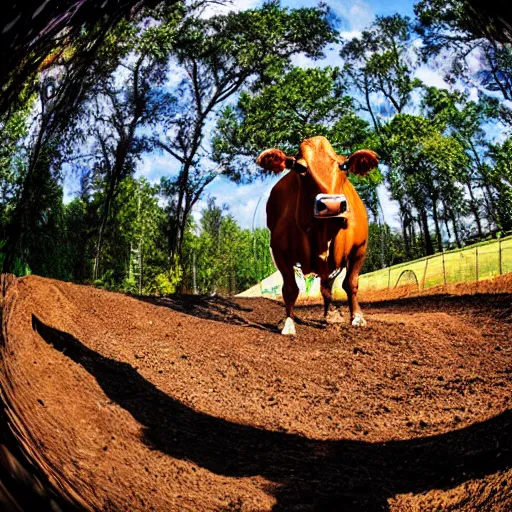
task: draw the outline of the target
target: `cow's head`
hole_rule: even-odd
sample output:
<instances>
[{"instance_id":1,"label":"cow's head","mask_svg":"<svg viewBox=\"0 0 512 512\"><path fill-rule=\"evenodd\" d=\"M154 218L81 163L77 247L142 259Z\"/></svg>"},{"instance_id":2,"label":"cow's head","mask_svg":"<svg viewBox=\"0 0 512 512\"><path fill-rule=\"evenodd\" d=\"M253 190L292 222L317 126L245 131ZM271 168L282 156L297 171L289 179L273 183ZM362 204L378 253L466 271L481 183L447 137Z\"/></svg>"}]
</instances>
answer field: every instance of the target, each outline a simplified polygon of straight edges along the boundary
<instances>
[{"instance_id":1,"label":"cow's head","mask_svg":"<svg viewBox=\"0 0 512 512\"><path fill-rule=\"evenodd\" d=\"M336 210L335 196L343 194L343 185L348 172L360 175L365 175L378 164L378 157L372 150L358 150L348 157L338 155L325 137L318 136L302 141L298 153L293 157L288 156L279 149L270 149L263 152L257 159L257 164L269 171L279 173L286 169L290 169L300 175L303 193L314 202L314 198L320 195L332 196L333 199L325 202L326 207Z\"/></svg>"}]
</instances>

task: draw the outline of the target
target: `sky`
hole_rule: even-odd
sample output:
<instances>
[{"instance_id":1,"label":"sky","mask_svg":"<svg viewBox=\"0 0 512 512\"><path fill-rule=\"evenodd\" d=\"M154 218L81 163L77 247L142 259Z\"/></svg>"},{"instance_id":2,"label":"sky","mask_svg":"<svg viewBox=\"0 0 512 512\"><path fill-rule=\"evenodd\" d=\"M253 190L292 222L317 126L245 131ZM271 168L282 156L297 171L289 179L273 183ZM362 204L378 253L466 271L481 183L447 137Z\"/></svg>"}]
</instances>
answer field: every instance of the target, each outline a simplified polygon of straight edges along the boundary
<instances>
[{"instance_id":1,"label":"sky","mask_svg":"<svg viewBox=\"0 0 512 512\"><path fill-rule=\"evenodd\" d=\"M226 205L230 213L242 228L252 229L266 226L265 205L273 185L283 176L278 175L265 178L249 185L237 185L227 179L220 177L207 187L202 200L197 203L193 213L197 222L200 218L202 209L206 206L208 197L215 197L218 205ZM396 13L413 17L413 0L388 1L380 0L329 0L326 2L340 19L340 33L347 38L354 37L373 22L377 15L390 15ZM174 165L163 153L153 153L144 157L142 164L137 171L136 177L144 177L154 183L159 182L161 176L168 176ZM390 226L399 227L397 204L391 201L383 185L378 192L383 206L385 220ZM325 60L315 63L304 57L295 58L294 64L304 67L315 65L328 66L341 66L338 47L327 48ZM203 16L208 16L223 10L243 10L256 7L262 3L260 0L233 0L232 5L225 7L211 7ZM313 7L319 5L317 0L281 0L281 5L288 8ZM423 70L423 80L432 72Z\"/></svg>"}]
</instances>

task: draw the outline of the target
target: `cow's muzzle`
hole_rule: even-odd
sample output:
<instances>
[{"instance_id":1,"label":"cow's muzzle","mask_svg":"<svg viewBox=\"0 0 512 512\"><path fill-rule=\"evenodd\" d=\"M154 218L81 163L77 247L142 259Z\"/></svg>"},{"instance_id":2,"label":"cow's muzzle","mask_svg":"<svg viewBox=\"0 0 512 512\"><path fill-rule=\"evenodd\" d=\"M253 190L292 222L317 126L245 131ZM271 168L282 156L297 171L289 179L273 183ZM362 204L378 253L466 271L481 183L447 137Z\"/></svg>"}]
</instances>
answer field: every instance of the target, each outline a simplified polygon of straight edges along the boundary
<instances>
[{"instance_id":1,"label":"cow's muzzle","mask_svg":"<svg viewBox=\"0 0 512 512\"><path fill-rule=\"evenodd\" d=\"M349 209L348 202L345 195L341 194L319 194L315 197L314 208L314 218L327 218L346 217Z\"/></svg>"}]
</instances>

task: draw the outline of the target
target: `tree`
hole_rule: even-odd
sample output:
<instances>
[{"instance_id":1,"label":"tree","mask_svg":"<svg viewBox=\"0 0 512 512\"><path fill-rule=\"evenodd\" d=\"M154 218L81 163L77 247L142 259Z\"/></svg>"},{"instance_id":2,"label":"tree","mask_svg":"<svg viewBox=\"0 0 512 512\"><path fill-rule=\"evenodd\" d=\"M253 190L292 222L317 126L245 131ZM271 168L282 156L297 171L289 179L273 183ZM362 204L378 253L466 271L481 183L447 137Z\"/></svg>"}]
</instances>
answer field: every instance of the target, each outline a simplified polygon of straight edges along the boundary
<instances>
[{"instance_id":1,"label":"tree","mask_svg":"<svg viewBox=\"0 0 512 512\"><path fill-rule=\"evenodd\" d=\"M368 124L354 113L352 99L347 95L337 68L326 68L305 69L295 68L274 83L263 88L256 93L244 92L235 107L229 106L222 111L213 140L214 158L222 167L226 175L237 182L250 180L262 175L262 171L255 167L254 161L263 148L278 147L288 154L294 154L304 138L316 135L325 135L340 154L348 154L362 147L373 146ZM377 170L364 179L351 176L365 202L376 218L380 214L376 187L383 179Z\"/></svg>"},{"instance_id":2,"label":"tree","mask_svg":"<svg viewBox=\"0 0 512 512\"><path fill-rule=\"evenodd\" d=\"M430 211L435 229L438 250L442 251L442 239L440 226L441 216L441 207L452 223L455 237L460 246L458 219L463 213L465 205L461 182L468 165L468 159L461 144L455 138L442 135L437 126L424 117L401 114L394 117L384 128L388 149L389 172L386 177L388 181L392 198L399 202L401 214L410 218L412 207L416 210L424 241L426 254L433 254L434 248L428 224ZM410 240L414 240L415 234L404 229L403 234L406 247ZM408 253L412 248L408 247Z\"/></svg>"},{"instance_id":3,"label":"tree","mask_svg":"<svg viewBox=\"0 0 512 512\"><path fill-rule=\"evenodd\" d=\"M139 293L160 293L164 286L170 294L176 287L171 285L171 267L166 250L163 229L165 218L165 212L158 204L159 187L148 183L143 177L137 180L130 177L122 181L116 201L112 230L115 237L107 252L108 261L108 268L114 268L119 264L117 283L122 285L123 290ZM121 247L121 254L118 254L117 247Z\"/></svg>"},{"instance_id":4,"label":"tree","mask_svg":"<svg viewBox=\"0 0 512 512\"><path fill-rule=\"evenodd\" d=\"M102 0L83 0L78 3L73 0L59 0L53 2L51 8L43 0L34 2L18 2L10 4L5 15L6 22L0 35L0 114L4 114L15 107L21 93L28 84L31 93L35 91L31 79L48 61L58 59L67 48L73 47L69 60L66 79L59 89L59 98L60 110L64 113L69 106L73 105L80 94L84 75L96 57L96 53L109 35L112 28L117 26L121 20L136 16L142 8L155 6L159 0L119 0L115 2L106 2ZM172 6L177 0L170 0L165 3Z\"/></svg>"},{"instance_id":5,"label":"tree","mask_svg":"<svg viewBox=\"0 0 512 512\"><path fill-rule=\"evenodd\" d=\"M191 17L186 20L174 45L174 56L186 74L178 89L178 98L182 109L179 115L170 117L165 128L167 133L158 140L158 146L178 162L179 170L176 179L164 181L164 188L170 200L171 212L169 231L171 253L181 257L184 235L190 213L206 187L222 170L212 166L204 145L205 127L216 111L224 102L247 86L254 90L275 80L290 67L290 60L293 55L303 53L312 58L321 57L324 44L334 41L334 34L328 20L328 11L325 7L289 10L281 8L278 1L268 1L261 8L204 19Z\"/></svg>"},{"instance_id":6,"label":"tree","mask_svg":"<svg viewBox=\"0 0 512 512\"><path fill-rule=\"evenodd\" d=\"M512 140L510 137L501 144L489 145L489 156L493 159L494 165L488 169L488 179L493 190L495 210L496 227L498 230L507 232L512 230L512 152Z\"/></svg>"},{"instance_id":7,"label":"tree","mask_svg":"<svg viewBox=\"0 0 512 512\"><path fill-rule=\"evenodd\" d=\"M369 240L364 265L362 269L362 273L368 273L383 268L382 263L383 258L385 262L385 266L390 266L398 264L407 260L403 238L386 224L378 224L373 222L369 224ZM384 246L384 250L382 253L381 242L383 239L387 241ZM416 254L415 257L420 257L422 254Z\"/></svg>"},{"instance_id":8,"label":"tree","mask_svg":"<svg viewBox=\"0 0 512 512\"><path fill-rule=\"evenodd\" d=\"M386 125L392 116L404 113L411 104L412 92L422 84L411 75L417 62L415 53L411 45L412 29L410 19L397 15L377 18L375 22L359 36L343 43L340 54L345 63L342 72L349 91L353 92L357 110L371 119L376 138L374 149L376 149L383 163L390 164L392 149L388 147ZM416 239L415 234L409 232L414 229L410 206L402 189L402 180L397 176L401 173L391 167L387 176L392 195L399 204L403 235L407 254L411 255L414 251L412 245ZM377 213L381 209L375 192L374 209ZM379 217L374 213L375 220Z\"/></svg>"},{"instance_id":9,"label":"tree","mask_svg":"<svg viewBox=\"0 0 512 512\"><path fill-rule=\"evenodd\" d=\"M343 74L349 87L357 93L358 108L370 116L375 130L381 139L382 153L387 148L381 133L381 127L385 118L395 114L401 114L410 103L412 91L421 85L420 81L411 77L416 58L410 44L412 29L409 18L396 15L386 17L377 17L375 22L358 37L344 43L341 48L340 55L344 61Z\"/></svg>"},{"instance_id":10,"label":"tree","mask_svg":"<svg viewBox=\"0 0 512 512\"><path fill-rule=\"evenodd\" d=\"M160 116L173 110L174 99L161 89L167 77L166 72L168 54L175 36L175 29L181 17L181 10L165 12L163 19L152 20L156 23L137 25L120 25L115 35L116 46L114 51L107 49L99 54L106 59L97 63L96 82L92 90L94 94L88 104L90 109L86 118L86 134L94 139L92 166L94 170L96 186L102 190L103 200L98 230L93 278L98 279L101 252L105 230L111 211L112 203L124 178L133 174L137 161L145 151L149 150L151 137L142 134L141 129L155 126Z\"/></svg>"},{"instance_id":11,"label":"tree","mask_svg":"<svg viewBox=\"0 0 512 512\"><path fill-rule=\"evenodd\" d=\"M478 237L483 238L484 229L482 225L482 201L487 211L488 225L496 224L494 197L485 159L485 154L489 144L483 127L485 123L497 117L498 107L495 100L487 98L481 98L479 102L469 101L462 93L432 88L427 88L423 101L423 106L428 117L434 121L441 130L450 134L462 145L468 157L468 165L465 173L460 173L460 180L466 188L469 198L468 205L475 219ZM483 197L483 202L477 195L480 190Z\"/></svg>"},{"instance_id":12,"label":"tree","mask_svg":"<svg viewBox=\"0 0 512 512\"><path fill-rule=\"evenodd\" d=\"M257 229L253 231L246 229L241 229L232 216L228 214L226 206L218 206L215 202L215 198L210 197L206 206L203 210L198 232L196 226L190 225L185 238L183 261L184 274L183 289L205 294L218 293L228 295L234 295L256 284L275 271L270 252L269 233L267 229Z\"/></svg>"},{"instance_id":13,"label":"tree","mask_svg":"<svg viewBox=\"0 0 512 512\"><path fill-rule=\"evenodd\" d=\"M416 30L423 39L424 59L451 51L451 66L447 78L454 82L459 78L469 85L477 79L484 90L499 92L504 99L512 100L512 57L510 21L506 22L502 16L496 16L493 12L493 4L487 2L460 0L421 0L414 7L418 20ZM508 108L502 103L502 115L508 124L512 124L512 116ZM471 63L470 56L478 59L479 65L476 71ZM507 30L501 30L505 25L509 26Z\"/></svg>"},{"instance_id":14,"label":"tree","mask_svg":"<svg viewBox=\"0 0 512 512\"><path fill-rule=\"evenodd\" d=\"M246 168L255 170L254 159L263 148L278 146L288 154L293 154L303 139L317 135L322 135L328 138L333 146L340 152L350 152L362 146L368 138L368 124L354 113L353 100L347 95L337 68L323 68L303 69L295 67L272 84L265 87L256 93L251 94L247 91L241 94L236 106L227 106L221 113L213 139L214 159L223 167L225 174L236 182L249 181L262 173L251 174Z\"/></svg>"},{"instance_id":15,"label":"tree","mask_svg":"<svg viewBox=\"0 0 512 512\"><path fill-rule=\"evenodd\" d=\"M25 156L22 146L22 142L29 132L29 117L35 99L34 95L30 95L26 89L24 100L20 102L17 109L12 111L9 115L2 115L0 118L0 224L2 231L0 239L4 239L6 235L5 228L10 221L15 205L16 200L20 185L22 167Z\"/></svg>"}]
</instances>

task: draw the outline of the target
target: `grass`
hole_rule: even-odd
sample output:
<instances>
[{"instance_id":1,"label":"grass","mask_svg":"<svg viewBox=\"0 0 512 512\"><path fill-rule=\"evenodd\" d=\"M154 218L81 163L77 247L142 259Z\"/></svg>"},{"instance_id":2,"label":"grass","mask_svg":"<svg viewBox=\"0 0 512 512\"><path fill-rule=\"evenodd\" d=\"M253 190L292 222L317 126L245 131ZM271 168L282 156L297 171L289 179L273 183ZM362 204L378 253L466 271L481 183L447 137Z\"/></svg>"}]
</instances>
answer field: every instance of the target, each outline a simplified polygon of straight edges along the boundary
<instances>
[{"instance_id":1,"label":"grass","mask_svg":"<svg viewBox=\"0 0 512 512\"><path fill-rule=\"evenodd\" d=\"M391 288L414 281L411 277L414 273L421 289L439 285L458 282L467 282L492 278L512 271L512 236L499 240L493 240L479 243L463 248L442 253L361 275L359 279L359 290L366 290L373 289L377 290ZM501 269L500 266L500 250L501 252Z\"/></svg>"}]
</instances>

